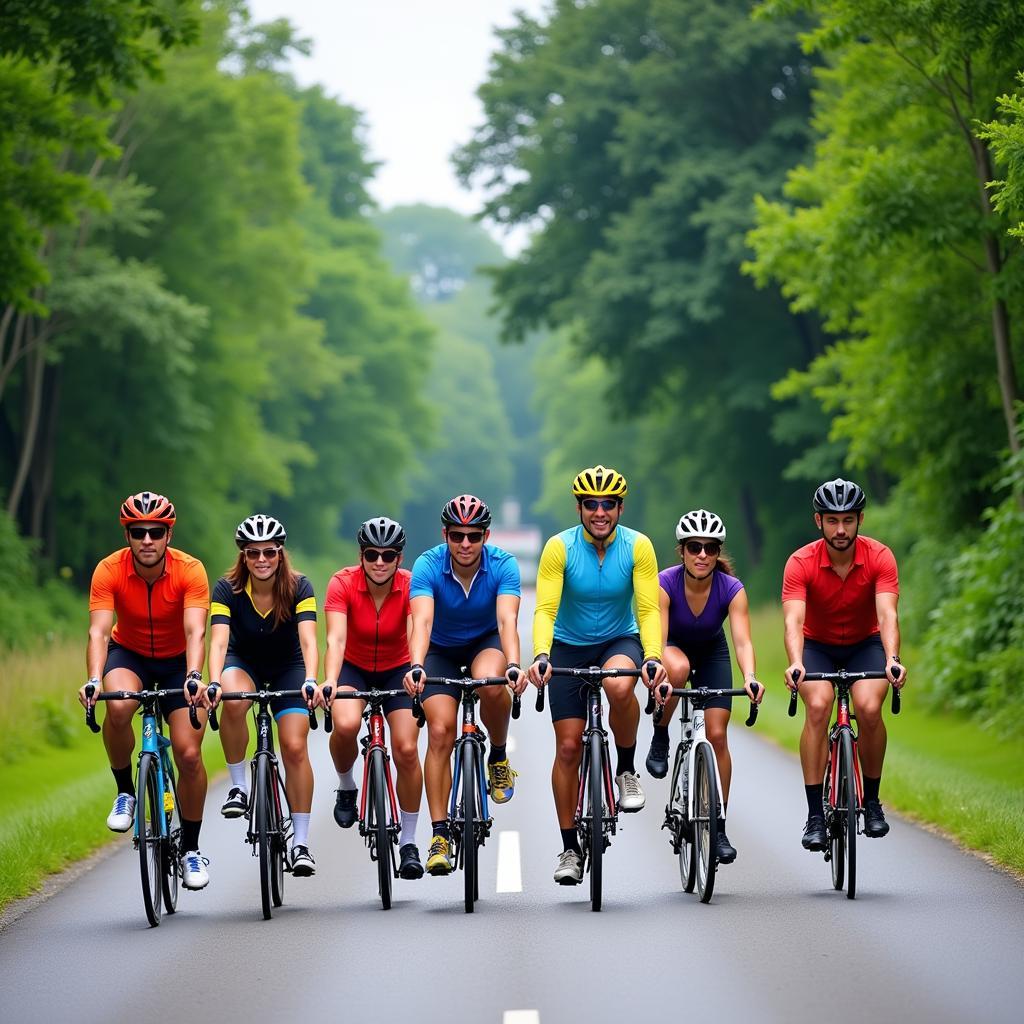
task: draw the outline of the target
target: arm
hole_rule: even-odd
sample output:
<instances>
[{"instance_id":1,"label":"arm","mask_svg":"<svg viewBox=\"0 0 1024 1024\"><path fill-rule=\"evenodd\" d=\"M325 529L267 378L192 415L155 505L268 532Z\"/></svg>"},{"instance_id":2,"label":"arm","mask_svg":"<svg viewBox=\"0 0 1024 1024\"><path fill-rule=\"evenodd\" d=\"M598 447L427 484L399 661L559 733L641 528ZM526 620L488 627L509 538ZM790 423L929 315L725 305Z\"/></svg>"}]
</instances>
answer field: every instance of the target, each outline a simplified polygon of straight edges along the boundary
<instances>
[{"instance_id":1,"label":"arm","mask_svg":"<svg viewBox=\"0 0 1024 1024\"><path fill-rule=\"evenodd\" d=\"M660 609L660 590L656 554L648 537L639 536L634 547L634 564L632 576L637 615L645 662L652 662L658 666L652 679L646 671L640 678L648 688L660 685L665 680L666 674L661 662L662 652L662 617Z\"/></svg>"},{"instance_id":2,"label":"arm","mask_svg":"<svg viewBox=\"0 0 1024 1024\"><path fill-rule=\"evenodd\" d=\"M730 628L736 660L744 679L744 686L752 700L758 703L763 699L764 689L762 683L755 698L750 687L751 683L756 681L756 665L754 649L751 637L749 605L745 590L740 588L734 596L729 605L728 611Z\"/></svg>"},{"instance_id":3,"label":"arm","mask_svg":"<svg viewBox=\"0 0 1024 1024\"><path fill-rule=\"evenodd\" d=\"M189 607L184 609L184 628L186 640L186 665L187 673L198 672L201 676L206 657L205 641L208 611L206 607Z\"/></svg>"},{"instance_id":4,"label":"arm","mask_svg":"<svg viewBox=\"0 0 1024 1024\"><path fill-rule=\"evenodd\" d=\"M528 673L535 685L540 686L548 680L540 676L537 664L542 655L546 658L550 652L554 636L554 628L563 589L566 555L564 543L560 537L556 536L548 540L542 552L537 574L535 609L533 628L533 648L534 662Z\"/></svg>"},{"instance_id":5,"label":"arm","mask_svg":"<svg viewBox=\"0 0 1024 1024\"><path fill-rule=\"evenodd\" d=\"M107 648L114 621L114 611L105 609L90 611L90 620L87 645L87 680L101 680L107 652ZM83 685L79 692L79 700L85 707L86 701Z\"/></svg>"},{"instance_id":6,"label":"arm","mask_svg":"<svg viewBox=\"0 0 1024 1024\"><path fill-rule=\"evenodd\" d=\"M662 649L666 645L668 640L669 614L671 602L671 598L667 592L659 586L659 610L661 622Z\"/></svg>"},{"instance_id":7,"label":"arm","mask_svg":"<svg viewBox=\"0 0 1024 1024\"><path fill-rule=\"evenodd\" d=\"M230 635L230 626L225 623L212 623L210 628L211 636L208 663L210 683L219 683L223 672Z\"/></svg>"},{"instance_id":8,"label":"arm","mask_svg":"<svg viewBox=\"0 0 1024 1024\"><path fill-rule=\"evenodd\" d=\"M806 613L806 601L792 599L783 602L784 628L784 639L787 655L790 663L785 674L785 681L788 688L795 689L795 685L792 680L793 671L799 671L801 678L805 672L802 659L804 646L804 635L803 631Z\"/></svg>"},{"instance_id":9,"label":"arm","mask_svg":"<svg viewBox=\"0 0 1024 1024\"><path fill-rule=\"evenodd\" d=\"M315 619L306 619L298 623L298 636L305 667L306 679L314 680L318 677L319 658L316 623Z\"/></svg>"},{"instance_id":10,"label":"arm","mask_svg":"<svg viewBox=\"0 0 1024 1024\"><path fill-rule=\"evenodd\" d=\"M412 624L410 634L410 665L415 666L423 666L428 649L432 628L434 609L434 598L421 595L410 599L410 609ZM412 669L402 681L410 696L422 691L424 674L417 683L412 677Z\"/></svg>"},{"instance_id":11,"label":"arm","mask_svg":"<svg viewBox=\"0 0 1024 1024\"><path fill-rule=\"evenodd\" d=\"M886 592L876 594L876 613L879 624L880 636L886 656L886 673L888 680L900 689L904 684L907 677L905 667L897 680L893 671L894 667L899 665L900 635L898 620L898 594Z\"/></svg>"},{"instance_id":12,"label":"arm","mask_svg":"<svg viewBox=\"0 0 1024 1024\"><path fill-rule=\"evenodd\" d=\"M519 595L501 594L496 597L496 612L498 629L503 651L508 665L520 665L520 640L518 632L518 613L520 605ZM516 693L521 693L528 681L525 673L520 671L515 684L511 684Z\"/></svg>"},{"instance_id":13,"label":"arm","mask_svg":"<svg viewBox=\"0 0 1024 1024\"><path fill-rule=\"evenodd\" d=\"M344 660L344 656L347 642L347 614L340 611L328 611L326 613L326 647L324 665L324 685L330 685L333 690L337 690L338 680Z\"/></svg>"}]
</instances>

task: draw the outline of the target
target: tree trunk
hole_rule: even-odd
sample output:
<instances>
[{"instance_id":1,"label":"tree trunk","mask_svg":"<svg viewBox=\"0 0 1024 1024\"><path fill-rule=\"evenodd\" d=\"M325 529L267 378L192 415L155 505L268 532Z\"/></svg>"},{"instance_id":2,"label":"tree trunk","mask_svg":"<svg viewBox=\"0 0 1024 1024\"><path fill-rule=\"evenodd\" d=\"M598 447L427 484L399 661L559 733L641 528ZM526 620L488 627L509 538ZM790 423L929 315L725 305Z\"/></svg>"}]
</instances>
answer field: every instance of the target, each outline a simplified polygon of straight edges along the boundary
<instances>
[{"instance_id":1,"label":"tree trunk","mask_svg":"<svg viewBox=\"0 0 1024 1024\"><path fill-rule=\"evenodd\" d=\"M43 542L42 554L52 561L56 556L53 531L44 529L51 518L46 514L52 505L53 476L56 448L56 427L58 416L61 368L59 364L52 364L45 367L42 399L43 419L37 445L37 455L32 461L30 477L31 504L30 521L30 536Z\"/></svg>"},{"instance_id":2,"label":"tree trunk","mask_svg":"<svg viewBox=\"0 0 1024 1024\"><path fill-rule=\"evenodd\" d=\"M756 502L750 485L745 485L741 488L740 497L740 505L750 556L750 563L752 567L757 567L761 562L763 554L763 532L758 524Z\"/></svg>"},{"instance_id":3,"label":"tree trunk","mask_svg":"<svg viewBox=\"0 0 1024 1024\"><path fill-rule=\"evenodd\" d=\"M7 511L12 518L17 518L28 479L32 461L35 455L39 424L41 419L43 382L46 365L45 348L38 344L27 359L25 387L25 407L23 411L23 429L19 462L8 498ZM34 318L30 318L26 332L27 344L31 346L34 339Z\"/></svg>"}]
</instances>

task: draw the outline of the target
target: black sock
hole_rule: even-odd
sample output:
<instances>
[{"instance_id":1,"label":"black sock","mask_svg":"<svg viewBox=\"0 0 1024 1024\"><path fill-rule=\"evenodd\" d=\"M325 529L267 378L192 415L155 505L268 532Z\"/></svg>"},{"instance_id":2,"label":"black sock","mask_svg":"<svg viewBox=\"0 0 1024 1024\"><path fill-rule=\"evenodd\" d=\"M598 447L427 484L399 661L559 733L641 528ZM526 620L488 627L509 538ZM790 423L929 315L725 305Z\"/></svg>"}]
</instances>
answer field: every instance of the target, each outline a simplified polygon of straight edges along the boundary
<instances>
[{"instance_id":1,"label":"black sock","mask_svg":"<svg viewBox=\"0 0 1024 1024\"><path fill-rule=\"evenodd\" d=\"M577 832L573 827L566 829L560 829L564 851L573 850L582 857L582 851L580 846Z\"/></svg>"},{"instance_id":2,"label":"black sock","mask_svg":"<svg viewBox=\"0 0 1024 1024\"><path fill-rule=\"evenodd\" d=\"M432 833L434 837L440 836L446 839L450 839L450 829L448 819L444 819L439 821L432 821Z\"/></svg>"},{"instance_id":3,"label":"black sock","mask_svg":"<svg viewBox=\"0 0 1024 1024\"><path fill-rule=\"evenodd\" d=\"M654 734L654 741L667 745L669 741L669 729L668 725L655 725L653 730Z\"/></svg>"},{"instance_id":4,"label":"black sock","mask_svg":"<svg viewBox=\"0 0 1024 1024\"><path fill-rule=\"evenodd\" d=\"M617 759L617 769L616 774L620 775L627 771L635 774L634 761L636 746L635 743L630 746L624 747L616 745Z\"/></svg>"},{"instance_id":5,"label":"black sock","mask_svg":"<svg viewBox=\"0 0 1024 1024\"><path fill-rule=\"evenodd\" d=\"M809 816L815 816L824 817L824 812L822 799L823 793L821 784L814 784L812 785L805 785L805 790L809 814Z\"/></svg>"},{"instance_id":6,"label":"black sock","mask_svg":"<svg viewBox=\"0 0 1024 1024\"><path fill-rule=\"evenodd\" d=\"M498 746L492 743L490 747L488 758L488 764L493 764L506 759L506 745L504 744Z\"/></svg>"},{"instance_id":7,"label":"black sock","mask_svg":"<svg viewBox=\"0 0 1024 1024\"><path fill-rule=\"evenodd\" d=\"M877 801L879 797L880 777L876 778L871 778L865 775L863 777L863 793L865 802L869 800L873 800Z\"/></svg>"},{"instance_id":8,"label":"black sock","mask_svg":"<svg viewBox=\"0 0 1024 1024\"><path fill-rule=\"evenodd\" d=\"M134 796L136 792L133 777L131 765L123 768L117 769L112 768L111 771L117 785L119 794L122 793Z\"/></svg>"},{"instance_id":9,"label":"black sock","mask_svg":"<svg viewBox=\"0 0 1024 1024\"><path fill-rule=\"evenodd\" d=\"M181 819L181 847L183 852L195 851L199 849L198 843L202 820L191 821L184 818Z\"/></svg>"}]
</instances>

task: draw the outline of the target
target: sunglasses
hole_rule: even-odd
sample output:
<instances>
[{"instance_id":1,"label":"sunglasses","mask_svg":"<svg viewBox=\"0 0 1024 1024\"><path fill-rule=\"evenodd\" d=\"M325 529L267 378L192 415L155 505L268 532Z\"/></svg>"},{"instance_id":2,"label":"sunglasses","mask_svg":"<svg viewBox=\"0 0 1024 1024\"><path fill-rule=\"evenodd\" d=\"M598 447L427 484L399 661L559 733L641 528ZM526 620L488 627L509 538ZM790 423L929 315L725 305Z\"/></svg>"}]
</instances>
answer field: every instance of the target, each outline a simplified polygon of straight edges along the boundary
<instances>
[{"instance_id":1,"label":"sunglasses","mask_svg":"<svg viewBox=\"0 0 1024 1024\"><path fill-rule=\"evenodd\" d=\"M619 503L618 499L606 498L608 499L585 498L581 502L584 509L591 512L596 511L600 508L604 511L610 511L618 507Z\"/></svg>"},{"instance_id":2,"label":"sunglasses","mask_svg":"<svg viewBox=\"0 0 1024 1024\"><path fill-rule=\"evenodd\" d=\"M472 544L480 543L483 537L483 531L476 531L466 532L448 529L446 538L460 545L466 539Z\"/></svg>"},{"instance_id":3,"label":"sunglasses","mask_svg":"<svg viewBox=\"0 0 1024 1024\"><path fill-rule=\"evenodd\" d=\"M392 549L384 550L375 550L367 549L362 552L362 556L367 562L374 563L379 561L388 564L395 562L399 555L398 551Z\"/></svg>"},{"instance_id":4,"label":"sunglasses","mask_svg":"<svg viewBox=\"0 0 1024 1024\"><path fill-rule=\"evenodd\" d=\"M244 554L247 559L253 561L257 561L262 557L267 560L271 561L277 558L280 552L280 547L269 547L267 548L248 548L244 549Z\"/></svg>"},{"instance_id":5,"label":"sunglasses","mask_svg":"<svg viewBox=\"0 0 1024 1024\"><path fill-rule=\"evenodd\" d=\"M168 529L166 525L148 527L140 526L132 526L127 528L130 537L135 540L143 540L148 536L155 540L161 540L166 536Z\"/></svg>"},{"instance_id":6,"label":"sunglasses","mask_svg":"<svg viewBox=\"0 0 1024 1024\"><path fill-rule=\"evenodd\" d=\"M722 546L720 542L714 541L703 543L694 540L690 540L685 543L685 548L686 552L694 556L699 555L702 551L707 553L709 557L716 557L721 554Z\"/></svg>"}]
</instances>

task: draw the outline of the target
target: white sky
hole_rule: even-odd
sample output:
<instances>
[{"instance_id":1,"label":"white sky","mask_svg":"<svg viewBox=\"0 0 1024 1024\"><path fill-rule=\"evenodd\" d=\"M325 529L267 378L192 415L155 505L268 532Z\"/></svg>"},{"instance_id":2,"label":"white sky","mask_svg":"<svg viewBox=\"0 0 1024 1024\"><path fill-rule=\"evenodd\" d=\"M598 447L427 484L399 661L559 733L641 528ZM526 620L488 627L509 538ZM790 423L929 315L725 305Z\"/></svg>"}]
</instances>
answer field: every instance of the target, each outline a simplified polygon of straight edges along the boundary
<instances>
[{"instance_id":1,"label":"white sky","mask_svg":"<svg viewBox=\"0 0 1024 1024\"><path fill-rule=\"evenodd\" d=\"M456 146L467 141L484 116L474 92L486 77L489 56L496 46L491 26L510 26L516 9L539 15L546 5L545 0L248 0L251 13L258 23L286 16L313 45L312 58L295 61L293 69L301 84L321 83L333 95L364 112L370 156L382 163L370 188L382 207L419 202L447 206L468 214L478 212L481 197L461 189L448 159ZM508 239L505 248L518 248L517 239Z\"/></svg>"}]
</instances>

